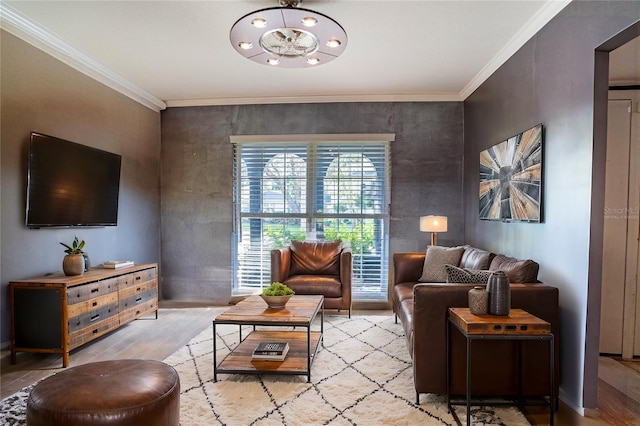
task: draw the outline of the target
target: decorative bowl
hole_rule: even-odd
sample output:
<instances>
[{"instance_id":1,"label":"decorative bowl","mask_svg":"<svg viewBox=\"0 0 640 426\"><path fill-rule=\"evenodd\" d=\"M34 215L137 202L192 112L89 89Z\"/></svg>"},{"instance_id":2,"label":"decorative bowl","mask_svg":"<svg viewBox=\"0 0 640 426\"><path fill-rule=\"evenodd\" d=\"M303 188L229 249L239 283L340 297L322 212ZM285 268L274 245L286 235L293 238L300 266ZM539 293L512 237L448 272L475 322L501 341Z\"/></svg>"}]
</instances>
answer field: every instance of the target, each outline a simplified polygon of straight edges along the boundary
<instances>
[{"instance_id":1,"label":"decorative bowl","mask_svg":"<svg viewBox=\"0 0 640 426\"><path fill-rule=\"evenodd\" d=\"M269 308L284 308L286 304L291 297L293 295L275 296L269 296L261 294L262 299L266 302Z\"/></svg>"}]
</instances>

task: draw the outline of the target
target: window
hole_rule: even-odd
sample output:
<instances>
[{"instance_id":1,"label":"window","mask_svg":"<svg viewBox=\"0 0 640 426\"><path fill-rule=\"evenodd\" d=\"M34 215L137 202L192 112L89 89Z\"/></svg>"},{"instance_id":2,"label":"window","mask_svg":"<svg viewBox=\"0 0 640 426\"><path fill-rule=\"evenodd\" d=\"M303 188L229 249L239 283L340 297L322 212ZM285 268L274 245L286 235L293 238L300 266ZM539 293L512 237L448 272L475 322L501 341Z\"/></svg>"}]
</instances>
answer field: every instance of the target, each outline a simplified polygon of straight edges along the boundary
<instances>
[{"instance_id":1,"label":"window","mask_svg":"<svg viewBox=\"0 0 640 426\"><path fill-rule=\"evenodd\" d=\"M311 135L315 140L304 142L287 141L288 136L282 136L283 141L260 141L258 136L253 136L251 141L232 141L234 145L234 273L233 294L243 294L255 292L270 283L270 250L288 245L292 239L329 240L341 239L353 251L353 271L352 288L354 300L386 300L388 276L388 216L390 176L390 145L393 135L384 135L384 140L377 139L382 135L357 135L360 140L339 140L339 135Z\"/></svg>"}]
</instances>

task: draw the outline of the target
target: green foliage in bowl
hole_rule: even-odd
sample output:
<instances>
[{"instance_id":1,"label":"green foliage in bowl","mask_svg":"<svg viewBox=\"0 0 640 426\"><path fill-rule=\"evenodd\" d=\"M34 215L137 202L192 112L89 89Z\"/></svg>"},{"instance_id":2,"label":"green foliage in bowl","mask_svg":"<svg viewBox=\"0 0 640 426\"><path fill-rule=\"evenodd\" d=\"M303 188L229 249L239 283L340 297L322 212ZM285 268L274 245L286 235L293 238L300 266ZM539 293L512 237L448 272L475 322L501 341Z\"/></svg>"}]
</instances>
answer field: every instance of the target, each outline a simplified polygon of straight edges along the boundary
<instances>
[{"instance_id":1,"label":"green foliage in bowl","mask_svg":"<svg viewBox=\"0 0 640 426\"><path fill-rule=\"evenodd\" d=\"M292 289L285 285L279 282L273 282L270 286L263 289L262 294L266 296L281 296L292 295L295 293Z\"/></svg>"},{"instance_id":2,"label":"green foliage in bowl","mask_svg":"<svg viewBox=\"0 0 640 426\"><path fill-rule=\"evenodd\" d=\"M65 253L69 255L78 254L84 254L83 250L85 245L85 240L79 241L77 235L71 245L66 244L62 242L60 242L61 245L65 247Z\"/></svg>"}]
</instances>

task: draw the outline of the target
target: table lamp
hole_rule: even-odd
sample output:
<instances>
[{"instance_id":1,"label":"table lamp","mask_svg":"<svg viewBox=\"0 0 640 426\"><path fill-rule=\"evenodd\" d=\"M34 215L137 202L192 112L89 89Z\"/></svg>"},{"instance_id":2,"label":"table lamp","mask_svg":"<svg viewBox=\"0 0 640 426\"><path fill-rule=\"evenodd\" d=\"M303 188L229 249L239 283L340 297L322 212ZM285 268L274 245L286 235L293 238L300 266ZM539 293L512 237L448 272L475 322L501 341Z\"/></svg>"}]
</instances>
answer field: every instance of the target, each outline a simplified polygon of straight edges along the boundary
<instances>
[{"instance_id":1,"label":"table lamp","mask_svg":"<svg viewBox=\"0 0 640 426\"><path fill-rule=\"evenodd\" d=\"M427 216L420 216L420 231L425 232L431 232L431 245L437 245L437 232L447 232L447 216L441 216L429 215Z\"/></svg>"}]
</instances>

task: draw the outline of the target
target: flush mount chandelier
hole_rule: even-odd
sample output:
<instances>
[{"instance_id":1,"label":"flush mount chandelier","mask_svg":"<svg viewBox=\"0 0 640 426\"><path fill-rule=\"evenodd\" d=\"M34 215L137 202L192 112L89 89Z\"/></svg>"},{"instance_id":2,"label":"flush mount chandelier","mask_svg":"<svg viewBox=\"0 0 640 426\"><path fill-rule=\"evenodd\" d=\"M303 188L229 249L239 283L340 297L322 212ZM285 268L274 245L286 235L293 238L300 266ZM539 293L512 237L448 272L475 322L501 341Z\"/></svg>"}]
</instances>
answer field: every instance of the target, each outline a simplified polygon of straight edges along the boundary
<instances>
[{"instance_id":1,"label":"flush mount chandelier","mask_svg":"<svg viewBox=\"0 0 640 426\"><path fill-rule=\"evenodd\" d=\"M333 19L320 13L298 7L303 0L278 0L279 7L268 8L249 13L238 20L231 29L230 34L231 43L237 52L246 58L261 64L279 67L292 68L314 67L331 61L344 52L347 42L347 35L343 28Z\"/></svg>"}]
</instances>

